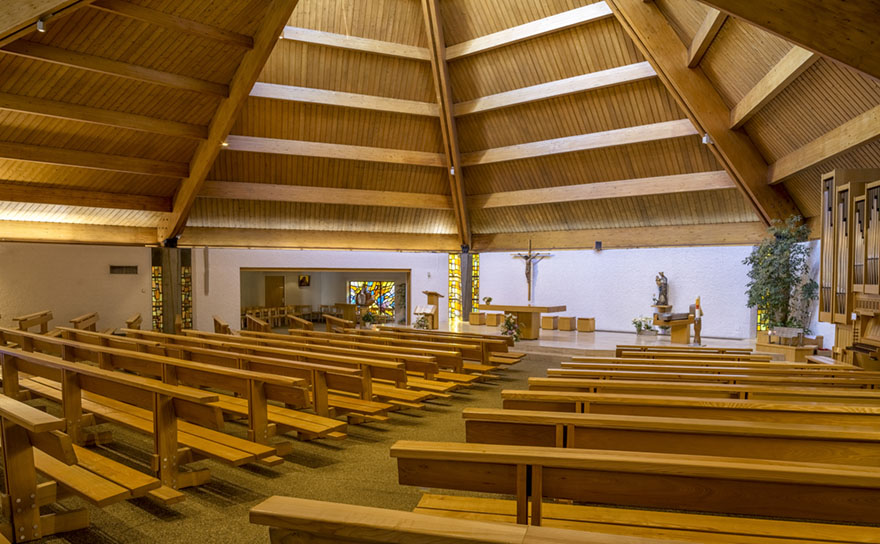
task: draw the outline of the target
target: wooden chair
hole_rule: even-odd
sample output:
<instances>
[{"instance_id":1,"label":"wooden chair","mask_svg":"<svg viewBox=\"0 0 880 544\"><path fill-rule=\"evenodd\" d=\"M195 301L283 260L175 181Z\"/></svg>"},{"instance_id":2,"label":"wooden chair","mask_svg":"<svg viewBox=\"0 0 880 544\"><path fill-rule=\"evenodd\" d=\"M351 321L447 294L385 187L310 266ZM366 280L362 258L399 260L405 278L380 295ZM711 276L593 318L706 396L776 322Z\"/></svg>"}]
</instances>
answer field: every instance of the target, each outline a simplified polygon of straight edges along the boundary
<instances>
[{"instance_id":1,"label":"wooden chair","mask_svg":"<svg viewBox=\"0 0 880 544\"><path fill-rule=\"evenodd\" d=\"M45 335L48 331L48 323L54 318L51 309L13 318L11 319L17 323L17 325L20 330L26 331L36 326L39 326L39 332Z\"/></svg>"}]
</instances>

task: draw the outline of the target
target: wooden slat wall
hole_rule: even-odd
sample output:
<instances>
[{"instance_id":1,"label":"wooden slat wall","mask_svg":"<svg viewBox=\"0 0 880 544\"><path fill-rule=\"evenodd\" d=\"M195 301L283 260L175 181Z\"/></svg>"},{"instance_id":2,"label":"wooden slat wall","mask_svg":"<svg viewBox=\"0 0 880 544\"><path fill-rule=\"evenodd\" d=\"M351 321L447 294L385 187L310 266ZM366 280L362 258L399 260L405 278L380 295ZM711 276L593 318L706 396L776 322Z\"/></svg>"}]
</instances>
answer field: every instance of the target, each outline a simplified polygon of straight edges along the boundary
<instances>
[{"instance_id":1,"label":"wooden slat wall","mask_svg":"<svg viewBox=\"0 0 880 544\"><path fill-rule=\"evenodd\" d=\"M539 2L502 0L445 0L440 2L441 18L444 22L444 35L447 46L463 42L567 11L594 3L599 0L543 0Z\"/></svg>"},{"instance_id":2,"label":"wooden slat wall","mask_svg":"<svg viewBox=\"0 0 880 544\"><path fill-rule=\"evenodd\" d=\"M128 210L113 210L102 208L10 202L0 202L0 220L23 221L37 221L41 222L87 224L138 227L150 227L155 226L161 214L156 212L152 212Z\"/></svg>"}]
</instances>

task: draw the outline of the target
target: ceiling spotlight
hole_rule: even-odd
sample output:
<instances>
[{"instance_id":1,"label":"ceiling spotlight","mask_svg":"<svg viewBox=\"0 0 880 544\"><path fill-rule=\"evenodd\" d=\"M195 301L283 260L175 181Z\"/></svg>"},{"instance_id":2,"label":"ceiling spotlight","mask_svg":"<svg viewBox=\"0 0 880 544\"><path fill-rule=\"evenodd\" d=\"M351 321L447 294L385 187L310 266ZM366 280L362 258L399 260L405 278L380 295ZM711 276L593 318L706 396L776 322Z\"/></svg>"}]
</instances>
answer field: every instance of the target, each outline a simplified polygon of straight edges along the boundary
<instances>
[{"instance_id":1,"label":"ceiling spotlight","mask_svg":"<svg viewBox=\"0 0 880 544\"><path fill-rule=\"evenodd\" d=\"M222 148L223 147L227 147L229 146L228 142L225 141L221 143Z\"/></svg>"},{"instance_id":2,"label":"ceiling spotlight","mask_svg":"<svg viewBox=\"0 0 880 544\"><path fill-rule=\"evenodd\" d=\"M711 136L707 133L702 136L702 143L708 145L714 144L715 143Z\"/></svg>"},{"instance_id":3,"label":"ceiling spotlight","mask_svg":"<svg viewBox=\"0 0 880 544\"><path fill-rule=\"evenodd\" d=\"M456 168L452 167L450 169L450 174L451 176L455 176L455 169Z\"/></svg>"},{"instance_id":4,"label":"ceiling spotlight","mask_svg":"<svg viewBox=\"0 0 880 544\"><path fill-rule=\"evenodd\" d=\"M37 21L36 26L37 31L41 33L45 33L46 31L46 24L45 17L42 17Z\"/></svg>"}]
</instances>

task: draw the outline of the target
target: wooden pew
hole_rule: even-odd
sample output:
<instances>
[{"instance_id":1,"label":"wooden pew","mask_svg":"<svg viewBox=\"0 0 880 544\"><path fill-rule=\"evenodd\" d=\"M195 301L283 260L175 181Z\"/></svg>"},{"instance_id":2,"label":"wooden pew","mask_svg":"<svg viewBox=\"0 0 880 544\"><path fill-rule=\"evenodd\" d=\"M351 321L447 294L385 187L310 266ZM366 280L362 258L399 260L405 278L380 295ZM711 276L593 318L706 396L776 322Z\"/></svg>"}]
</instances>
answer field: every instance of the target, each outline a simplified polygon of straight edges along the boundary
<instances>
[{"instance_id":1,"label":"wooden pew","mask_svg":"<svg viewBox=\"0 0 880 544\"><path fill-rule=\"evenodd\" d=\"M364 544L392 543L405 544L550 544L675 544L668 540L640 539L570 530L464 520L443 519L430 515L288 497L273 496L250 509L249 519L251 523L270 527L270 541L279 544L310 544L340 542Z\"/></svg>"},{"instance_id":2,"label":"wooden pew","mask_svg":"<svg viewBox=\"0 0 880 544\"><path fill-rule=\"evenodd\" d=\"M93 312L91 313L76 317L70 320L70 322L73 328L82 330L95 331L97 330L97 324L99 317L98 312Z\"/></svg>"},{"instance_id":3,"label":"wooden pew","mask_svg":"<svg viewBox=\"0 0 880 544\"><path fill-rule=\"evenodd\" d=\"M466 426L466 441L470 443L500 444L604 450L637 451L725 457L734 457L880 467L880 430L865 427L851 428L810 424L806 417L801 423L714 420L609 414L544 412L524 410L465 408L463 414Z\"/></svg>"},{"instance_id":4,"label":"wooden pew","mask_svg":"<svg viewBox=\"0 0 880 544\"><path fill-rule=\"evenodd\" d=\"M479 361L483 364L489 364L493 355L507 356L519 359L526 355L519 353L509 353L508 348L509 344L507 338L491 335L487 337L479 335L468 335L448 332L426 331L415 329L386 326L380 326L378 330L358 330L357 333L434 342L446 342L453 341L457 343L474 345L479 351Z\"/></svg>"},{"instance_id":5,"label":"wooden pew","mask_svg":"<svg viewBox=\"0 0 880 544\"><path fill-rule=\"evenodd\" d=\"M286 314L287 319L289 327L294 328L305 330L314 330L314 323L310 321L301 318L293 314Z\"/></svg>"},{"instance_id":6,"label":"wooden pew","mask_svg":"<svg viewBox=\"0 0 880 544\"><path fill-rule=\"evenodd\" d=\"M356 324L352 321L344 319L328 314L321 314L326 323L327 330L334 332L341 332L347 329L353 329ZM272 331L264 331L268 333Z\"/></svg>"},{"instance_id":7,"label":"wooden pew","mask_svg":"<svg viewBox=\"0 0 880 544\"><path fill-rule=\"evenodd\" d=\"M91 361L106 370L124 370L172 385L188 385L192 387L208 387L228 391L245 398L248 411L248 440L265 446L257 447L236 437L224 435L223 442L256 457L261 463L273 465L283 461L274 455L279 446L269 446L270 428L268 420L268 400L293 403L303 402L307 395L299 379L243 370L219 367L146 353L83 343L64 338L49 338L0 328L0 340L16 343L27 351L34 351L63 358L68 361ZM176 409L180 418L211 429L223 430L219 411L196 404L181 402ZM278 454L289 453L289 443L283 443ZM82 334L88 332L68 329L62 332L69 336L73 331ZM194 425L189 432L195 435L199 431Z\"/></svg>"},{"instance_id":8,"label":"wooden pew","mask_svg":"<svg viewBox=\"0 0 880 544\"><path fill-rule=\"evenodd\" d=\"M12 398L20 398L22 385L39 395L60 402L64 415L66 432L74 442L79 442L87 426L92 424L94 418L85 416L84 408L99 418L113 421L153 436L153 449L152 469L162 484L161 488L149 492L150 496L165 502L176 502L184 497L176 490L206 483L211 476L207 470L180 472L179 467L193 459L190 449L179 449L178 442L196 451L202 441L191 440L182 423L180 430L177 419L177 407L183 402L200 405L216 401L218 397L214 394L183 387L167 385L159 381L70 362L40 353L27 352L19 348L0 345L0 363L3 373L3 393ZM93 398L117 399L115 409L96 408ZM126 406L141 412L140 416L133 415ZM25 373L34 377L22 380L19 373Z\"/></svg>"},{"instance_id":9,"label":"wooden pew","mask_svg":"<svg viewBox=\"0 0 880 544\"><path fill-rule=\"evenodd\" d=\"M537 391L503 390L502 395L504 409L629 415L705 419L715 419L783 423L805 423L848 427L859 426L880 429L880 406L873 404L813 402L806 401L729 399L679 396L590 393L559 391Z\"/></svg>"},{"instance_id":10,"label":"wooden pew","mask_svg":"<svg viewBox=\"0 0 880 544\"><path fill-rule=\"evenodd\" d=\"M123 330L125 334L138 338L155 340L170 346L180 346L201 347L222 353L231 353L264 357L291 362L289 366L294 367L301 363L310 363L321 366L323 370L334 367L338 369L360 371L360 385L357 391L346 389L345 391L358 393L358 398L335 395L329 400L339 414L349 414L349 422L357 422L362 417L381 421L388 420L387 412L396 406L387 403L374 401L372 378L377 377L390 380L397 384L405 384L407 377L406 371L402 363L392 363L367 359L330 355L254 345L242 344L232 341L218 341L190 336L172 335L147 331L135 331ZM381 394L387 396L395 393L386 388Z\"/></svg>"},{"instance_id":11,"label":"wooden pew","mask_svg":"<svg viewBox=\"0 0 880 544\"><path fill-rule=\"evenodd\" d=\"M474 372L488 372L496 369L501 363L490 361L490 354L482 340L469 338L461 339L454 339L443 337L427 337L387 331L357 329L345 329L345 333L369 337L377 341L385 339L397 341L404 340L416 341L422 343L419 345L454 347L460 351L463 358L477 363L464 363L463 370ZM506 360L507 364L511 362Z\"/></svg>"},{"instance_id":12,"label":"wooden pew","mask_svg":"<svg viewBox=\"0 0 880 544\"><path fill-rule=\"evenodd\" d=\"M880 499L880 468L873 467L657 453L589 450L482 444L399 441L391 447L391 455L398 460L398 476L400 484L516 496L518 523L541 525L543 499L563 499L596 504L638 508L674 509L687 512L702 512L771 517L794 520L816 520L867 524L876 523ZM877 529L864 530L869 534Z\"/></svg>"},{"instance_id":13,"label":"wooden pew","mask_svg":"<svg viewBox=\"0 0 880 544\"><path fill-rule=\"evenodd\" d=\"M788 367L783 364L776 365L772 363L758 363L759 366L740 366L736 363L719 366L712 365L664 364L655 359L650 362L625 362L603 363L589 362L561 362L561 369L584 370L612 370L659 373L680 373L678 372L705 374L743 374L755 376L813 376L838 377L872 378L880 382L880 372L875 372L845 368L828 367L815 365L792 365Z\"/></svg>"},{"instance_id":14,"label":"wooden pew","mask_svg":"<svg viewBox=\"0 0 880 544\"><path fill-rule=\"evenodd\" d=\"M17 322L17 325L20 330L26 331L36 326L39 326L39 334L45 334L49 331L48 326L49 322L54 318L51 310L45 310L40 312L12 318L13 321Z\"/></svg>"},{"instance_id":15,"label":"wooden pew","mask_svg":"<svg viewBox=\"0 0 880 544\"><path fill-rule=\"evenodd\" d=\"M626 351L631 352L635 351L656 352L675 352L698 353L717 353L722 354L726 353L739 354L750 354L754 351L750 348L734 348L722 347L700 346L688 346L678 345L674 346L644 345L638 344L634 345L618 344L616 347L616 356L620 357L622 352Z\"/></svg>"},{"instance_id":16,"label":"wooden pew","mask_svg":"<svg viewBox=\"0 0 880 544\"><path fill-rule=\"evenodd\" d=\"M850 373L846 375L825 376L775 375L754 375L745 371L739 372L710 373L669 371L600 370L563 368L565 369L548 369L547 373L548 377L617 380L645 380L649 381L662 380L681 382L742 384L785 385L807 387L850 387L864 389L873 389L879 384L876 376L863 376L863 373Z\"/></svg>"},{"instance_id":17,"label":"wooden pew","mask_svg":"<svg viewBox=\"0 0 880 544\"><path fill-rule=\"evenodd\" d=\"M740 361L699 360L687 359L683 360L673 359L651 359L632 357L578 356L573 356L571 360L563 363L580 363L633 364L667 366L671 365L699 367L703 366L749 368L816 370L837 370L864 371L861 367L844 363L840 363L832 365L820 365L805 363L774 361L768 362Z\"/></svg>"},{"instance_id":18,"label":"wooden pew","mask_svg":"<svg viewBox=\"0 0 880 544\"><path fill-rule=\"evenodd\" d=\"M213 321L214 332L221 334L231 335L232 333L231 329L228 323L227 323L218 316L215 315L212 317ZM132 329L138 329L138 327L126 327Z\"/></svg>"},{"instance_id":19,"label":"wooden pew","mask_svg":"<svg viewBox=\"0 0 880 544\"><path fill-rule=\"evenodd\" d=\"M379 330L384 330L404 332L425 333L435 336L446 336L456 338L481 338L491 340L500 340L507 344L510 348L515 344L512 337L500 334L482 333L458 331L449 331L435 330L426 331L422 329L418 329L411 327L405 327L390 325L381 325Z\"/></svg>"},{"instance_id":20,"label":"wooden pew","mask_svg":"<svg viewBox=\"0 0 880 544\"><path fill-rule=\"evenodd\" d=\"M142 325L142 317L139 313L132 316L125 320L126 328L133 329L139 329Z\"/></svg>"},{"instance_id":21,"label":"wooden pew","mask_svg":"<svg viewBox=\"0 0 880 544\"><path fill-rule=\"evenodd\" d=\"M652 359L707 360L730 361L763 361L768 362L774 359L768 354L746 353L748 354L728 353L710 353L679 351L630 351L622 350L617 357Z\"/></svg>"},{"instance_id":22,"label":"wooden pew","mask_svg":"<svg viewBox=\"0 0 880 544\"><path fill-rule=\"evenodd\" d=\"M840 387L834 388L824 387L794 387L782 385L775 386L769 385L707 383L670 381L624 380L610 380L579 378L552 378L530 377L529 382L529 390L571 391L632 394L667 395L715 398L731 398L773 400L812 400L818 402L834 402L872 404L880 404L880 391L855 388Z\"/></svg>"},{"instance_id":23,"label":"wooden pew","mask_svg":"<svg viewBox=\"0 0 880 544\"><path fill-rule=\"evenodd\" d=\"M265 332L271 332L271 328L268 322L262 319L256 317L248 313L246 316L247 329L250 330ZM180 331L176 331L177 333L182 332Z\"/></svg>"}]
</instances>

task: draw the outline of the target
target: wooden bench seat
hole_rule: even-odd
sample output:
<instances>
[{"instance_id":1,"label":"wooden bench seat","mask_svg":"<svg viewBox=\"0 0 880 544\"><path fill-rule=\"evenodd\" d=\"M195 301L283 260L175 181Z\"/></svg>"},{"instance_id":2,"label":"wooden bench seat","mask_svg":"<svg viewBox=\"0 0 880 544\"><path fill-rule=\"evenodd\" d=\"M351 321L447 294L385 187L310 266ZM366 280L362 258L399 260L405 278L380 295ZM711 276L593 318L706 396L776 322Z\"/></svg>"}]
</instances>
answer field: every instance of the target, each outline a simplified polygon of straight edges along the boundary
<instances>
[{"instance_id":1,"label":"wooden bench seat","mask_svg":"<svg viewBox=\"0 0 880 544\"><path fill-rule=\"evenodd\" d=\"M520 526L476 521L443 519L430 515L288 497L274 496L253 507L250 512L250 523L268 526L271 542L279 544L316 544L320 543L379 544L385 543L408 544L616 544L675 544L670 542L650 539L638 539L543 527Z\"/></svg>"},{"instance_id":2,"label":"wooden bench seat","mask_svg":"<svg viewBox=\"0 0 880 544\"><path fill-rule=\"evenodd\" d=\"M500 409L467 408L463 411L467 442L603 450L618 450L766 459L880 467L880 431L865 427L845 428L810 424L807 419L798 424L770 422L716 420L587 413L574 414Z\"/></svg>"},{"instance_id":3,"label":"wooden bench seat","mask_svg":"<svg viewBox=\"0 0 880 544\"><path fill-rule=\"evenodd\" d=\"M806 355L806 360L810 363L821 365L840 365L840 363L831 357L818 355ZM859 366L855 368L860 368Z\"/></svg>"},{"instance_id":4,"label":"wooden bench seat","mask_svg":"<svg viewBox=\"0 0 880 544\"><path fill-rule=\"evenodd\" d=\"M529 390L545 390L640 394L653 394L708 397L713 398L784 399L788 400L797 399L804 400L813 399L818 402L858 403L875 405L880 403L880 391L846 387L819 387L776 385L681 382L670 380L612 380L581 378L552 378L530 377L529 382Z\"/></svg>"},{"instance_id":5,"label":"wooden bench seat","mask_svg":"<svg viewBox=\"0 0 880 544\"><path fill-rule=\"evenodd\" d=\"M611 369L603 370L562 368L564 369L548 369L547 377L600 379L611 380L673 380L677 382L691 382L774 385L779 384L806 387L849 387L867 389L873 389L879 384L877 376L862 376L862 373L850 373L838 376L763 375L756 375L746 372L724 371L720 373L687 372L677 371L644 371Z\"/></svg>"},{"instance_id":6,"label":"wooden bench seat","mask_svg":"<svg viewBox=\"0 0 880 544\"><path fill-rule=\"evenodd\" d=\"M563 499L596 504L638 508L673 509L687 512L718 513L800 520L814 520L868 524L876 523L880 499L880 468L758 459L657 453L438 442L399 441L391 447L391 455L398 460L398 480L405 485L517 496L517 519L520 524L528 521L527 505L531 501L531 523L541 524L543 499Z\"/></svg>"},{"instance_id":7,"label":"wooden bench seat","mask_svg":"<svg viewBox=\"0 0 880 544\"><path fill-rule=\"evenodd\" d=\"M733 361L761 361L768 362L774 359L770 354L746 353L710 353L682 351L631 351L623 350L616 356L631 358L655 359L706 360Z\"/></svg>"},{"instance_id":8,"label":"wooden bench seat","mask_svg":"<svg viewBox=\"0 0 880 544\"><path fill-rule=\"evenodd\" d=\"M268 419L279 428L279 433L294 431L304 438L309 440L326 437L339 438L344 437L347 425L343 422L301 411L273 405L268 405ZM247 400L235 397L224 397L218 403L225 412L233 413L244 417L248 416Z\"/></svg>"},{"instance_id":9,"label":"wooden bench seat","mask_svg":"<svg viewBox=\"0 0 880 544\"><path fill-rule=\"evenodd\" d=\"M821 371L826 370L845 370L859 372L863 371L862 367L846 364L837 364L824 366L808 363L787 362L779 361L726 361L690 359L683 360L673 359L649 359L634 357L577 356L571 358L571 363L587 363L630 364L666 366L709 367L716 367L723 368L728 367L766 369L789 369Z\"/></svg>"},{"instance_id":10,"label":"wooden bench seat","mask_svg":"<svg viewBox=\"0 0 880 544\"><path fill-rule=\"evenodd\" d=\"M672 417L789 423L801 423L806 422L819 425L862 426L880 429L880 405L846 403L810 402L791 400L764 400L730 399L678 396L611 394L556 391L537 391L503 390L502 394L504 409L633 415L650 415L664 417Z\"/></svg>"},{"instance_id":11,"label":"wooden bench seat","mask_svg":"<svg viewBox=\"0 0 880 544\"><path fill-rule=\"evenodd\" d=\"M542 525L546 527L584 531L637 538L658 538L662 541L729 544L777 544L790 543L809 544L832 543L880 543L880 535L873 528L823 523L759 519L714 515L627 509L595 506L546 503L542 506ZM447 518L515 524L517 515L515 500L431 494L424 494L413 512Z\"/></svg>"},{"instance_id":12,"label":"wooden bench seat","mask_svg":"<svg viewBox=\"0 0 880 544\"><path fill-rule=\"evenodd\" d=\"M618 344L615 349L618 357L623 351L669 352L704 353L715 353L722 354L726 353L739 354L750 354L754 351L750 348L734 348L706 346L686 346L680 345L674 346L652 345L638 344L634 345Z\"/></svg>"},{"instance_id":13,"label":"wooden bench seat","mask_svg":"<svg viewBox=\"0 0 880 544\"><path fill-rule=\"evenodd\" d=\"M630 362L615 362L611 363L591 362L561 362L561 369L590 370L613 370L643 372L664 373L734 374L744 374L754 376L770 376L843 377L865 379L871 378L880 382L880 372L858 371L850 369L839 369L814 365L809 368L793 368L777 367L771 368L728 366L700 366Z\"/></svg>"}]
</instances>

